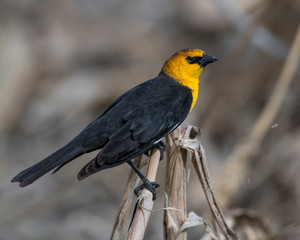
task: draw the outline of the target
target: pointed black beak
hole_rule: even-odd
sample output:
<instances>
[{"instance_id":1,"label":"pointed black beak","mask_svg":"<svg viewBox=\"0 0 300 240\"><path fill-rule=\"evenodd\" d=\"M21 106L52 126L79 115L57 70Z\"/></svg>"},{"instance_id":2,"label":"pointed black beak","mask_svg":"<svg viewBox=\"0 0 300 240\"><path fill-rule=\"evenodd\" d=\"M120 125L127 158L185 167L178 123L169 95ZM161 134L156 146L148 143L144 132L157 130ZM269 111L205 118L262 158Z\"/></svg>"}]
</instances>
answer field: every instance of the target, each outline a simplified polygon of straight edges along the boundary
<instances>
[{"instance_id":1,"label":"pointed black beak","mask_svg":"<svg viewBox=\"0 0 300 240\"><path fill-rule=\"evenodd\" d=\"M217 57L211 56L207 54L203 54L203 56L200 61L200 65L203 67L207 66L206 65L216 61L219 60Z\"/></svg>"}]
</instances>

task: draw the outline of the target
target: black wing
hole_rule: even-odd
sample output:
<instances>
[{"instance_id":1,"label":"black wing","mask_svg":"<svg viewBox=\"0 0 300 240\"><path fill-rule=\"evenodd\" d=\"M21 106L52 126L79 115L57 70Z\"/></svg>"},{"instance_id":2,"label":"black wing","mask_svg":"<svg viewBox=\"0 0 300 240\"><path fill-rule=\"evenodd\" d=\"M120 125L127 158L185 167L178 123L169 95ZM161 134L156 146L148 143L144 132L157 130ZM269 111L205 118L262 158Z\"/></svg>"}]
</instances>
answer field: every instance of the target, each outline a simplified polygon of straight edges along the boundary
<instances>
[{"instance_id":1,"label":"black wing","mask_svg":"<svg viewBox=\"0 0 300 240\"><path fill-rule=\"evenodd\" d=\"M54 168L58 169L82 154L103 148L96 158L94 159L80 171L78 178L81 179L90 175L100 170L118 165L135 157L151 149L156 142L168 134L180 124L186 117L190 109L192 101L192 97L191 90L177 83L164 74L160 74L159 76L136 87L123 94L118 98L76 137L63 147L40 162L18 174L12 181L15 182L20 182L20 186L25 186L33 182L46 173Z\"/></svg>"},{"instance_id":2,"label":"black wing","mask_svg":"<svg viewBox=\"0 0 300 240\"><path fill-rule=\"evenodd\" d=\"M119 165L141 154L150 150L156 142L167 135L183 122L189 112L192 101L192 97L191 90L164 76L153 80L149 81L145 89L138 89L138 93L127 95L132 99L124 101L123 105L121 100L117 105L121 109L127 109L126 113L122 115L121 120L122 124L109 136L105 145L99 154L79 172L78 179L80 180L98 171ZM115 111L115 107L111 110Z\"/></svg>"}]
</instances>

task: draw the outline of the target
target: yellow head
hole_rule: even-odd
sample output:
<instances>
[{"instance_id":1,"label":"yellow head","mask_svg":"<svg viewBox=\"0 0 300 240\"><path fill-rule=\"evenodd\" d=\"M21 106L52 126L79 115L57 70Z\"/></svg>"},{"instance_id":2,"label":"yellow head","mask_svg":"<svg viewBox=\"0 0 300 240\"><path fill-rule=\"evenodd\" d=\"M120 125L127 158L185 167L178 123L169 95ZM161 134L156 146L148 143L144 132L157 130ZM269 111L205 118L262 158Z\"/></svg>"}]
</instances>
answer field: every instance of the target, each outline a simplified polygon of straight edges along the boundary
<instances>
[{"instance_id":1,"label":"yellow head","mask_svg":"<svg viewBox=\"0 0 300 240\"><path fill-rule=\"evenodd\" d=\"M191 89L193 97L193 100L191 108L192 109L196 102L198 95L198 89L199 77L203 70L206 65L215 61L219 59L218 58L205 54L205 52L199 49L185 49L176 53L170 58L166 61L162 69L164 73L168 75L181 84Z\"/></svg>"}]
</instances>

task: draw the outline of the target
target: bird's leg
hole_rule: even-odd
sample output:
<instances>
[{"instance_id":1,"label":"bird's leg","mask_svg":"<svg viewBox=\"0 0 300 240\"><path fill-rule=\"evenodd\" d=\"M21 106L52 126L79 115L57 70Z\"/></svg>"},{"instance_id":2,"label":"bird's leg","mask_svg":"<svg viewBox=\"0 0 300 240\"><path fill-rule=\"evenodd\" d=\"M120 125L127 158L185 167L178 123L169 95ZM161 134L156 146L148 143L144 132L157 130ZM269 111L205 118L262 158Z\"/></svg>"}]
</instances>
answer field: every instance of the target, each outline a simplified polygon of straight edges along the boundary
<instances>
[{"instance_id":1,"label":"bird's leg","mask_svg":"<svg viewBox=\"0 0 300 240\"><path fill-rule=\"evenodd\" d=\"M160 152L160 160L159 158L160 162L163 158L163 156L165 149L165 143L161 140L155 144L153 148L157 148ZM147 157L150 157L151 150L144 153Z\"/></svg>"},{"instance_id":2,"label":"bird's leg","mask_svg":"<svg viewBox=\"0 0 300 240\"><path fill-rule=\"evenodd\" d=\"M150 182L136 166L131 160L127 162L135 172L136 172L143 182L143 184L134 189L134 192L137 197L139 196L139 192L144 188L146 187L152 194L153 196L153 202L156 198L156 192L155 188L160 187L158 186L160 185L155 182Z\"/></svg>"},{"instance_id":3,"label":"bird's leg","mask_svg":"<svg viewBox=\"0 0 300 240\"><path fill-rule=\"evenodd\" d=\"M161 140L155 144L154 147L155 148L157 148L160 152L160 158L159 160L161 161L163 159L164 153L166 146L165 148L165 143Z\"/></svg>"},{"instance_id":4,"label":"bird's leg","mask_svg":"<svg viewBox=\"0 0 300 240\"><path fill-rule=\"evenodd\" d=\"M143 182L143 184L135 188L134 191L135 195L138 197L141 190L146 187L152 194L153 196L153 200L157 199L156 198L156 192L155 188L160 187L158 186L160 185L155 182L150 182L136 166L131 160L127 162L135 172L136 172ZM160 162L163 158L163 154L165 149L165 145L163 141L161 139L160 141L156 143L153 147L153 148L157 148L160 152ZM145 155L149 156L151 155L147 152L146 151Z\"/></svg>"}]
</instances>

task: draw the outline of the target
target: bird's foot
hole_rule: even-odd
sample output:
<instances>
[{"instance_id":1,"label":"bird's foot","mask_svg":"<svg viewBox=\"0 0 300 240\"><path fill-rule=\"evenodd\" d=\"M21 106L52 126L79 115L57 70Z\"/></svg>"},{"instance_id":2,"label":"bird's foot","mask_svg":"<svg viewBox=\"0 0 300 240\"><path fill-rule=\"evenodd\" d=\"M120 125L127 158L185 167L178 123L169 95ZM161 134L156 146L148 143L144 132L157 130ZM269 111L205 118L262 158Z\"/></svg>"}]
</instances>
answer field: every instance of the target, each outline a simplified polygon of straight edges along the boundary
<instances>
[{"instance_id":1,"label":"bird's foot","mask_svg":"<svg viewBox=\"0 0 300 240\"><path fill-rule=\"evenodd\" d=\"M139 197L139 193L143 188L147 188L152 194L153 197L152 198L153 202L156 198L156 192L155 188L158 188L159 186L160 185L155 182L151 182L147 179L146 179L143 184L139 186L134 189L134 194L138 197Z\"/></svg>"}]
</instances>

